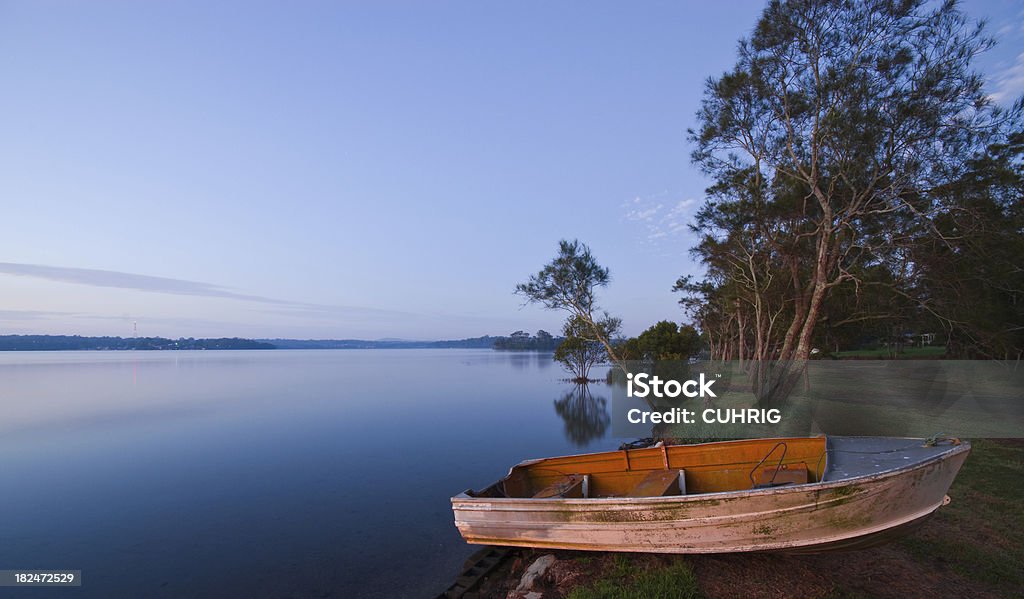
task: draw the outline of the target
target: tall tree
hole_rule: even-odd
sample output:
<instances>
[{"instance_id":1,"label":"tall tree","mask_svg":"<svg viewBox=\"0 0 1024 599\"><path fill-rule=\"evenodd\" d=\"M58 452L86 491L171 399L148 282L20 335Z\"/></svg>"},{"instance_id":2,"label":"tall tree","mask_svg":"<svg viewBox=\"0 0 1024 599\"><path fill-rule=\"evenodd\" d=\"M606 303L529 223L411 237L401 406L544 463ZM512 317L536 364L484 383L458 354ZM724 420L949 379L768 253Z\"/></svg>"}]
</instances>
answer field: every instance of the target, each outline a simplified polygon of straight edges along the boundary
<instances>
[{"instance_id":1,"label":"tall tree","mask_svg":"<svg viewBox=\"0 0 1024 599\"><path fill-rule=\"evenodd\" d=\"M697 130L691 132L694 162L716 180L693 226L703 235L694 253L709 267L707 281L679 280L676 289L688 294L684 301L707 325L713 323L720 356L807 360L827 301L843 286L850 288L851 305L869 306L856 297L869 288L883 286L902 297L911 297L918 266L911 258L913 245L934 234L945 207L935 193L963 175L975 155L1019 120L1020 106L1005 112L994 107L983 91L983 81L971 68L971 60L993 44L950 0L939 5L923 0L819 0L774 0L769 3L750 38L741 41L734 69L707 82ZM892 316L854 311L828 318L861 320Z\"/></svg>"}]
</instances>

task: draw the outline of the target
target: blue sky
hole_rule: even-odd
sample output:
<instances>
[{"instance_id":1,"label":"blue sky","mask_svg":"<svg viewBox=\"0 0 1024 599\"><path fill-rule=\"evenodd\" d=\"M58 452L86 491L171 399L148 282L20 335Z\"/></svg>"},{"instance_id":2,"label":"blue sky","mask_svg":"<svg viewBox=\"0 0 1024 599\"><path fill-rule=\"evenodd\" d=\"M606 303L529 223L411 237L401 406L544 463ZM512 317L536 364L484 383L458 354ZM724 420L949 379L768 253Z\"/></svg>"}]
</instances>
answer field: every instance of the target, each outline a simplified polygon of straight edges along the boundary
<instances>
[{"instance_id":1,"label":"blue sky","mask_svg":"<svg viewBox=\"0 0 1024 599\"><path fill-rule=\"evenodd\" d=\"M632 335L658 320L683 318L669 289L678 275L698 271L686 252L693 240L684 226L709 183L689 162L687 136L706 80L734 63L736 42L754 26L763 2L570 3L416 2L23 2L0 2L0 306L0 333L131 334L134 321L143 335L333 338L452 338L561 327L562 315L524 306L511 290L553 256L560 238L581 238L612 271L613 282L602 295L601 305L621 317ZM991 79L990 94L1007 103L1024 91L1024 9L1015 1L972 2L962 5L974 17L986 17L1002 44L977 63Z\"/></svg>"}]
</instances>

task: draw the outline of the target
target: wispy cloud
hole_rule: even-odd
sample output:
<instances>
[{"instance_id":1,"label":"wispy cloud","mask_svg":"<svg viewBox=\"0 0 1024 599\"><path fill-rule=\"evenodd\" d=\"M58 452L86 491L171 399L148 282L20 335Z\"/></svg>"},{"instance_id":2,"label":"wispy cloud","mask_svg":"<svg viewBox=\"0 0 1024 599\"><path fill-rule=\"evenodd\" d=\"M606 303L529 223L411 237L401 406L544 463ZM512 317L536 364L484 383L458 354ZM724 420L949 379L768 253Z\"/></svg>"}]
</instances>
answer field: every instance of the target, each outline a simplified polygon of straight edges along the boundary
<instances>
[{"instance_id":1,"label":"wispy cloud","mask_svg":"<svg viewBox=\"0 0 1024 599\"><path fill-rule=\"evenodd\" d=\"M1018 54L1013 63L995 74L992 79L994 91L989 96L993 101L1000 104L1013 102L1024 93L1024 52Z\"/></svg>"},{"instance_id":2,"label":"wispy cloud","mask_svg":"<svg viewBox=\"0 0 1024 599\"><path fill-rule=\"evenodd\" d=\"M0 262L0 274L4 274L67 283L110 288L125 289L164 294L206 297L236 300L266 305L292 312L324 314L406 314L393 311L373 308L326 305L285 300L241 292L219 285L195 281L106 270L17 263ZM48 313L38 313L40 318Z\"/></svg>"},{"instance_id":3,"label":"wispy cloud","mask_svg":"<svg viewBox=\"0 0 1024 599\"><path fill-rule=\"evenodd\" d=\"M26 321L43 320L55 317L65 317L78 315L75 313L70 312L50 311L25 310L0 310L0 321Z\"/></svg>"},{"instance_id":4,"label":"wispy cloud","mask_svg":"<svg viewBox=\"0 0 1024 599\"><path fill-rule=\"evenodd\" d=\"M625 219L642 225L647 231L647 240L652 242L678 235L687 231L692 212L698 201L690 198L680 200L670 201L658 198L668 194L659 194L659 196L643 198L637 197L623 205L625 209Z\"/></svg>"},{"instance_id":5,"label":"wispy cloud","mask_svg":"<svg viewBox=\"0 0 1024 599\"><path fill-rule=\"evenodd\" d=\"M105 270L42 265L0 262L0 274L4 274L99 287L118 288L168 294L224 298L284 305L294 303L255 295L239 293L217 285L187 280Z\"/></svg>"},{"instance_id":6,"label":"wispy cloud","mask_svg":"<svg viewBox=\"0 0 1024 599\"><path fill-rule=\"evenodd\" d=\"M243 326L252 331L264 331L249 336L286 336L290 334L271 331L304 331L303 335L354 336L408 335L407 331L428 326L441 331L454 327L476 326L478 334L493 333L496 327L514 329L521 326L518 320L497 318L470 314L453 314L433 311L413 312L374 307L321 304L287 300L247 293L219 285L195 281L105 270L16 263L0 263L0 275L27 277L43 280L105 288L124 289L155 293L236 300L249 303L238 311L255 315L261 325L196 318L134 314L99 314L95 313L22 310L0 310L0 322L10 322L12 327L17 322L29 322L34 327L39 321L52 320L84 322L97 321L145 322L147 326L160 325L176 332L184 327L194 330L218 330L223 334L238 334L228 331L224 327Z\"/></svg>"}]
</instances>

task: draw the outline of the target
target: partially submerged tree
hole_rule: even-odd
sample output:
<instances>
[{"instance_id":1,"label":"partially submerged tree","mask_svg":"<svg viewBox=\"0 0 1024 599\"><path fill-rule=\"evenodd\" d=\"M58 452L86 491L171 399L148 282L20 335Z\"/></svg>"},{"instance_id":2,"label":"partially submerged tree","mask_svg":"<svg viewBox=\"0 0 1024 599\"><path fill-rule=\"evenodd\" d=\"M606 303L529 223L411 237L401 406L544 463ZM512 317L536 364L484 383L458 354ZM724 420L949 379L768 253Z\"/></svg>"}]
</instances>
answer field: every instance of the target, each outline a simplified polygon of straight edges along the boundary
<instances>
[{"instance_id":1,"label":"partially submerged tree","mask_svg":"<svg viewBox=\"0 0 1024 599\"><path fill-rule=\"evenodd\" d=\"M556 348L553 356L573 377L573 381L584 385L589 382L589 373L593 367L607 359L607 352L600 342L589 338L589 324L576 315L568 319L563 328L563 334L565 338Z\"/></svg>"},{"instance_id":2,"label":"partially submerged tree","mask_svg":"<svg viewBox=\"0 0 1024 599\"><path fill-rule=\"evenodd\" d=\"M609 270L598 263L587 246L577 240L570 241L562 240L559 244L559 255L525 283L517 284L516 293L525 296L528 303L539 303L549 309L562 310L570 313L570 322L578 320L579 339L598 342L613 362L620 361L612 342L621 327L621 321L605 312L598 313L595 293L597 288L606 286L610 280Z\"/></svg>"}]
</instances>

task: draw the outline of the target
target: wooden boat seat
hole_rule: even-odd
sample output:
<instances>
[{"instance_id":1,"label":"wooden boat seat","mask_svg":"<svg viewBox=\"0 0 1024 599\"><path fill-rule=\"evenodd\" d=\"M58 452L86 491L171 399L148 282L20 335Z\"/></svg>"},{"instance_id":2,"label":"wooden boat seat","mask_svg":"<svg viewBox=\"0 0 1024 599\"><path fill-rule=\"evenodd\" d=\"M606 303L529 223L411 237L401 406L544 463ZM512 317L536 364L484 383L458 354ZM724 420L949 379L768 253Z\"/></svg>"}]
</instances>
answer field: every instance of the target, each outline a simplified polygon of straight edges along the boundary
<instances>
[{"instance_id":1,"label":"wooden boat seat","mask_svg":"<svg viewBox=\"0 0 1024 599\"><path fill-rule=\"evenodd\" d=\"M584 488L586 481L586 475L576 474L561 477L552 483L536 492L532 497L535 498L554 498L558 497L567 498L584 498Z\"/></svg>"},{"instance_id":2,"label":"wooden boat seat","mask_svg":"<svg viewBox=\"0 0 1024 599\"><path fill-rule=\"evenodd\" d=\"M685 479L683 470L654 470L641 480L627 495L631 497L653 497L685 494Z\"/></svg>"},{"instance_id":3,"label":"wooden boat seat","mask_svg":"<svg viewBox=\"0 0 1024 599\"><path fill-rule=\"evenodd\" d=\"M804 484L810 482L808 469L805 463L797 463L783 464L781 467L771 466L761 468L754 474L755 484L754 488L772 487L790 484Z\"/></svg>"}]
</instances>

